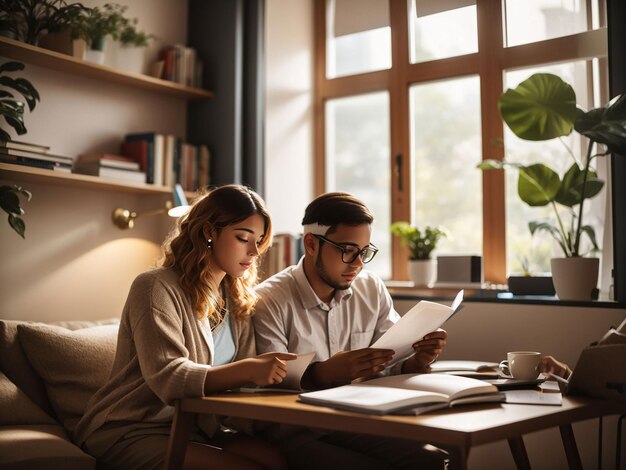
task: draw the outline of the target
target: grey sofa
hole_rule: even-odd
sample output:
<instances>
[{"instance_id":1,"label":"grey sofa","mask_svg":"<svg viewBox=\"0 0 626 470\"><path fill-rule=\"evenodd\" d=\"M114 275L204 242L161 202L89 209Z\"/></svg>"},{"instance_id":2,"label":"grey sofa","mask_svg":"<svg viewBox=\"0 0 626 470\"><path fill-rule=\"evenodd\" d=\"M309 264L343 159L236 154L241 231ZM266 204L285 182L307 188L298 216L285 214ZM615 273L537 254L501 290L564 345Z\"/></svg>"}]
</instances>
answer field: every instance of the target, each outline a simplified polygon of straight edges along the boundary
<instances>
[{"instance_id":1,"label":"grey sofa","mask_svg":"<svg viewBox=\"0 0 626 470\"><path fill-rule=\"evenodd\" d=\"M0 469L94 469L96 463L94 458L84 452L71 441L72 432L84 411L87 401L107 378L112 365L117 337L118 318L99 321L82 321L58 322L54 324L0 320Z\"/></svg>"}]
</instances>

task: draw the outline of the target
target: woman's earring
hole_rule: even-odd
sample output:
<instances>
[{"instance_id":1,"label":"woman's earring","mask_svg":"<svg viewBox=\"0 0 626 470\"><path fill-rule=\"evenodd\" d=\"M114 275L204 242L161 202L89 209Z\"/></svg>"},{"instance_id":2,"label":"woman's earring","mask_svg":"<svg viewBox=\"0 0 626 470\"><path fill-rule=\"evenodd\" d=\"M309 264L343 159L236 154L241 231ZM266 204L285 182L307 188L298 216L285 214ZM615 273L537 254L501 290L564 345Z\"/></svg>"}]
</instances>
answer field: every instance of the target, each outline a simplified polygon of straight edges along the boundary
<instances>
[{"instance_id":1,"label":"woman's earring","mask_svg":"<svg viewBox=\"0 0 626 470\"><path fill-rule=\"evenodd\" d=\"M207 239L207 247L208 249L212 249L213 242L212 239Z\"/></svg>"}]
</instances>

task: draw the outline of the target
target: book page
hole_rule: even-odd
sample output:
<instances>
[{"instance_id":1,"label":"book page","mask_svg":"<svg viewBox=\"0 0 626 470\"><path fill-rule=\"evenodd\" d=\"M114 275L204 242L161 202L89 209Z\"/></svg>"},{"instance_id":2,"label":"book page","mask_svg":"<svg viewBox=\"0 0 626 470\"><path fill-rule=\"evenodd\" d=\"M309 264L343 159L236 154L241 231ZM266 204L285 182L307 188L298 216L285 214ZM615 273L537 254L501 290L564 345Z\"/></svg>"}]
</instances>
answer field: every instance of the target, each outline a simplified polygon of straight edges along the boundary
<instances>
[{"instance_id":1,"label":"book page","mask_svg":"<svg viewBox=\"0 0 626 470\"><path fill-rule=\"evenodd\" d=\"M494 362L465 360L443 360L441 361L437 361L430 366L433 372L456 371L472 371L477 372L487 370L497 369L499 364L500 363Z\"/></svg>"},{"instance_id":2,"label":"book page","mask_svg":"<svg viewBox=\"0 0 626 470\"><path fill-rule=\"evenodd\" d=\"M363 382L363 385L383 386L388 387L425 391L440 394L451 399L473 395L498 392L497 388L493 385L480 380L464 377L445 374L403 374L378 378Z\"/></svg>"},{"instance_id":3,"label":"book page","mask_svg":"<svg viewBox=\"0 0 626 470\"><path fill-rule=\"evenodd\" d=\"M391 349L396 352L391 365L407 358L413 353L412 345L423 338L427 334L439 328L458 308L463 298L463 291L459 291L453 303L452 307L436 303L423 300L419 302L404 315L371 346L372 348Z\"/></svg>"},{"instance_id":4,"label":"book page","mask_svg":"<svg viewBox=\"0 0 626 470\"><path fill-rule=\"evenodd\" d=\"M303 354L299 354L297 359L289 361L287 361L287 374L282 383L266 387L243 387L239 388L240 392L250 393L272 391L280 391L296 393L304 391L301 387L301 380L304 373L311 362L316 352L310 352Z\"/></svg>"},{"instance_id":5,"label":"book page","mask_svg":"<svg viewBox=\"0 0 626 470\"><path fill-rule=\"evenodd\" d=\"M300 400L306 403L328 406L340 409L378 414L384 414L400 408L418 405L422 403L447 402L447 396L425 391L369 385L364 383L341 386L335 388L299 394Z\"/></svg>"}]
</instances>

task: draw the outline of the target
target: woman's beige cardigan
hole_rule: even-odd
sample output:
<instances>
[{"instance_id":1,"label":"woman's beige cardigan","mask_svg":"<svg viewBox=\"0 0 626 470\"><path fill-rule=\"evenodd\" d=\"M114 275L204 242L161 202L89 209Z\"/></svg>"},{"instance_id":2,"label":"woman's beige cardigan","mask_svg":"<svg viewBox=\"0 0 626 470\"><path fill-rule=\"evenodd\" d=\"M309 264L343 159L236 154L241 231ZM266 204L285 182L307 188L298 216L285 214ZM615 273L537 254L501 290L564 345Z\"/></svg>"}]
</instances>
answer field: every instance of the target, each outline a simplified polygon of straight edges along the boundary
<instances>
[{"instance_id":1,"label":"woman's beige cardigan","mask_svg":"<svg viewBox=\"0 0 626 470\"><path fill-rule=\"evenodd\" d=\"M208 344L197 323L195 311L178 282L179 276L172 268L160 268L140 274L133 283L122 314L114 363L108 382L95 394L87 405L86 412L75 430L74 440L80 446L88 439L97 443L97 449L88 448L95 454L103 452L120 438L130 431L152 433L165 429L170 426L173 418L175 399L204 396L204 382L211 363L211 355ZM249 320L236 322L233 318L232 329L236 347L235 360L255 355L254 334ZM210 416L201 422L201 428L210 436L220 427L216 417Z\"/></svg>"}]
</instances>

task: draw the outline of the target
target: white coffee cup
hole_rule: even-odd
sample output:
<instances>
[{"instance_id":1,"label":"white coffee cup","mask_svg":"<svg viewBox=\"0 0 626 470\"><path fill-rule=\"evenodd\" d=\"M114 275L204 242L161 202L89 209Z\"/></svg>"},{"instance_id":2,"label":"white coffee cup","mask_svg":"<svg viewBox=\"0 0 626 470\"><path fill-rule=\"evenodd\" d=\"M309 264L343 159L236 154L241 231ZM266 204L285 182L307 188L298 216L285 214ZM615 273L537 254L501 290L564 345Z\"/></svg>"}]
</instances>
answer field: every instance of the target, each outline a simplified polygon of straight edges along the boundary
<instances>
[{"instance_id":1,"label":"white coffee cup","mask_svg":"<svg viewBox=\"0 0 626 470\"><path fill-rule=\"evenodd\" d=\"M541 352L523 351L507 352L507 360L503 360L499 365L500 370L504 373L516 379L527 380L533 380L537 378L540 372Z\"/></svg>"}]
</instances>

